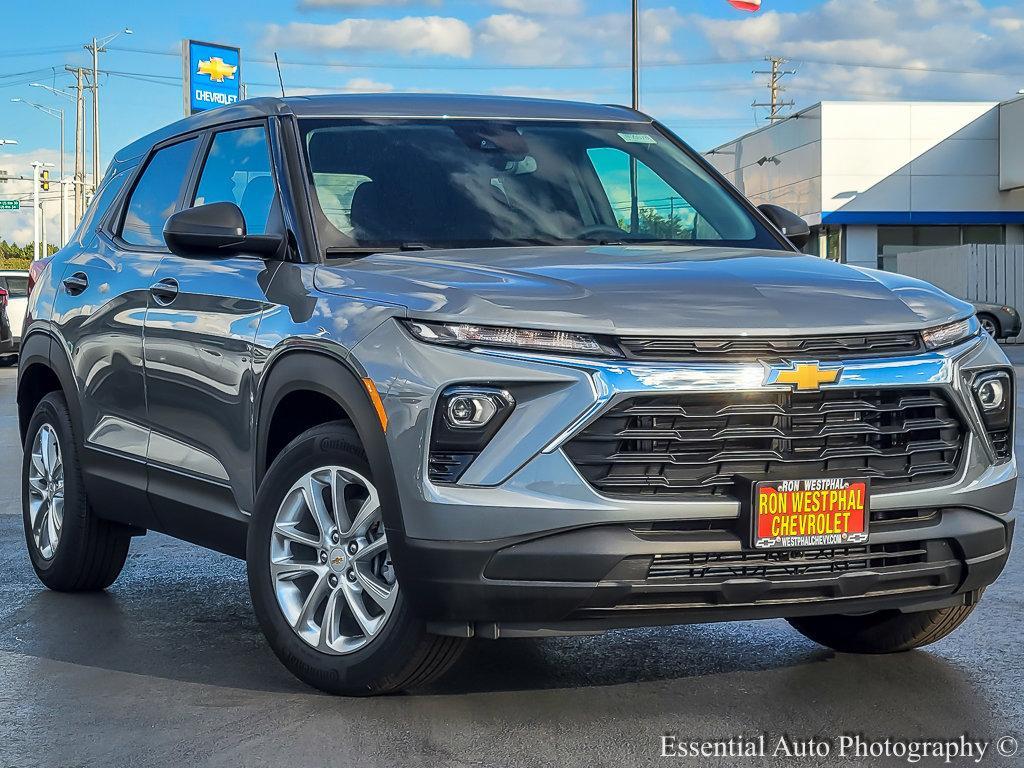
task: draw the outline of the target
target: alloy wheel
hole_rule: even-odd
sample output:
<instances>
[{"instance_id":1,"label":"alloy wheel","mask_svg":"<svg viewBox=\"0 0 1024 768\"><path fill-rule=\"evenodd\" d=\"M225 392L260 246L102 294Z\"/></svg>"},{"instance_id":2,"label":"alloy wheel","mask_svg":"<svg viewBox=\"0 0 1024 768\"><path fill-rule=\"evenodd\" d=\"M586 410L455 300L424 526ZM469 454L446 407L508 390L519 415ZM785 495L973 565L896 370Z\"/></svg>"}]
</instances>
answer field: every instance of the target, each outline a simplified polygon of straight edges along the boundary
<instances>
[{"instance_id":1,"label":"alloy wheel","mask_svg":"<svg viewBox=\"0 0 1024 768\"><path fill-rule=\"evenodd\" d=\"M40 426L33 439L28 473L29 509L29 518L31 533L36 547L42 557L47 560L52 559L57 548L63 523L64 505L64 477L62 453L57 433L50 424L45 423Z\"/></svg>"},{"instance_id":2,"label":"alloy wheel","mask_svg":"<svg viewBox=\"0 0 1024 768\"><path fill-rule=\"evenodd\" d=\"M287 491L275 517L270 548L271 579L280 611L297 635L313 648L328 654L348 654L363 648L381 633L393 611L399 590L388 549L378 492L370 480L357 472L337 465L309 471Z\"/></svg>"},{"instance_id":3,"label":"alloy wheel","mask_svg":"<svg viewBox=\"0 0 1024 768\"><path fill-rule=\"evenodd\" d=\"M982 329L992 337L996 337L996 328L995 323L990 317L982 317L979 321Z\"/></svg>"}]
</instances>

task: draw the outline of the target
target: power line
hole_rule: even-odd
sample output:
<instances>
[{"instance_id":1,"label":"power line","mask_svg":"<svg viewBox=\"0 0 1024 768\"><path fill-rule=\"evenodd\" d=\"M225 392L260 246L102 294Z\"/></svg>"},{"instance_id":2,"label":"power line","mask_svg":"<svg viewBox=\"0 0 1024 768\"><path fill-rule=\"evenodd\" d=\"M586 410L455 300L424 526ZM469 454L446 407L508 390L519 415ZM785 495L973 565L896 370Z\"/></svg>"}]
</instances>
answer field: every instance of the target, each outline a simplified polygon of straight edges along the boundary
<instances>
[{"instance_id":1,"label":"power line","mask_svg":"<svg viewBox=\"0 0 1024 768\"><path fill-rule=\"evenodd\" d=\"M529 64L489 64L425 63L363 62L342 63L311 60L289 60L281 59L282 66L290 66L349 69L414 70L424 69L433 70L547 70L630 69L630 62L600 63ZM882 64L874 62L796 56L796 60L801 63L849 67L908 71L941 74L952 74L997 77L1024 77L1024 72L1000 72L991 70L959 69L913 64ZM739 57L711 57L702 59L649 61L643 63L644 68L667 68L746 63L761 58L756 56ZM121 46L109 46L110 50L115 51L180 58L180 53L175 51ZM249 63L274 66L273 58L246 58Z\"/></svg>"}]
</instances>

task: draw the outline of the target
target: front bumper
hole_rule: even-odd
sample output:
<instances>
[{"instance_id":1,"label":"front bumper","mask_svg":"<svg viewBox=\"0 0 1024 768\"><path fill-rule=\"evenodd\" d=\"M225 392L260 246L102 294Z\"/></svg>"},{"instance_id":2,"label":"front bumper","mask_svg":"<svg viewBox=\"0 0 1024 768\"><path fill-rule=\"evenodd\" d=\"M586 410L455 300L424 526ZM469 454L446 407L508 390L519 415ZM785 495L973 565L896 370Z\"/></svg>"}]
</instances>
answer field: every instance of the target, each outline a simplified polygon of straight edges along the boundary
<instances>
[{"instance_id":1,"label":"front bumper","mask_svg":"<svg viewBox=\"0 0 1024 768\"><path fill-rule=\"evenodd\" d=\"M560 447L595 418L625 398L640 394L720 391L732 393L766 388L763 366L755 363L686 364L588 360L514 352L451 349L415 342L394 323L385 323L356 348L354 357L383 393L389 420L387 435L401 508L385 520L400 581L418 611L431 620L462 622L623 622L627 625L819 612L876 610L882 607L918 608L936 601L956 601L993 581L1004 565L1012 532L1010 515L1016 483L1015 461L997 462L967 383L977 370L1009 365L995 341L979 337L951 349L908 357L848 361L836 387L930 387L942 389L969 430L958 476L941 484L872 496L875 514L930 510L935 513L923 521L874 527L871 545L917 542L928 546L928 560L913 567L759 579L745 575L713 584L650 582L646 572L656 555L698 552L708 555L742 552L746 542L738 530L741 502L729 497L692 501L614 498L599 493L581 477ZM427 479L429 431L437 395L450 384L485 383L507 387L518 405L506 424L455 485L436 485ZM652 538L636 531L674 525L692 530Z\"/></svg>"},{"instance_id":2,"label":"front bumper","mask_svg":"<svg viewBox=\"0 0 1024 768\"><path fill-rule=\"evenodd\" d=\"M1007 561L1014 521L971 509L949 508L932 512L926 520L874 526L871 547L876 554L864 554L865 567L845 559L831 563L820 557L801 567L793 560L764 564L763 553L743 553L743 541L730 529L694 532L651 532L618 525L581 528L526 540L479 543L432 542L403 539L392 545L392 555L402 566L400 583L420 614L433 622L435 631L457 634L517 635L587 631L623 627L874 611L888 608L909 611L966 603L998 576ZM657 563L685 562L682 571L657 567Z\"/></svg>"}]
</instances>

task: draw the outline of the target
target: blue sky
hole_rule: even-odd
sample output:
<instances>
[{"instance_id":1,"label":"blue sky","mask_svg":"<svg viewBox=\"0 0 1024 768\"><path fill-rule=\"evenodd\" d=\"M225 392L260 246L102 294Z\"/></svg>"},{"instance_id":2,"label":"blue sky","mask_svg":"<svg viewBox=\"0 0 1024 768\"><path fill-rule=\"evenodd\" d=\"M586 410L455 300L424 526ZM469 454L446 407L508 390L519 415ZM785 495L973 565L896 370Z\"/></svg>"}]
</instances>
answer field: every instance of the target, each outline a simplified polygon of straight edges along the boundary
<instances>
[{"instance_id":1,"label":"blue sky","mask_svg":"<svg viewBox=\"0 0 1024 768\"><path fill-rule=\"evenodd\" d=\"M20 141L0 154L0 169L23 173L28 161L56 159L57 121L9 98L19 97L58 107L63 100L27 83L37 81L65 89L71 81L63 66L87 63L84 41L130 26L135 34L118 38L101 58L101 111L104 166L115 149L182 114L180 40L187 37L240 45L250 95L276 94L276 73L266 61L279 51L286 85L291 93L350 90L447 91L535 95L627 104L630 94L628 0L186 0L151 2L45 0L33 3L10 3L4 9L7 48L0 51L0 137ZM766 96L762 78L752 74L766 54L787 55L798 73L788 79L788 97L802 107L823 99L1005 99L1024 86L1024 2L1013 0L764 0L759 14L741 14L722 0L642 0L645 62L642 107L672 127L698 149L706 149L764 123L750 105ZM25 242L29 216L0 212L0 237ZM70 110L67 129L69 147L74 133ZM22 189L9 183L0 198Z\"/></svg>"}]
</instances>

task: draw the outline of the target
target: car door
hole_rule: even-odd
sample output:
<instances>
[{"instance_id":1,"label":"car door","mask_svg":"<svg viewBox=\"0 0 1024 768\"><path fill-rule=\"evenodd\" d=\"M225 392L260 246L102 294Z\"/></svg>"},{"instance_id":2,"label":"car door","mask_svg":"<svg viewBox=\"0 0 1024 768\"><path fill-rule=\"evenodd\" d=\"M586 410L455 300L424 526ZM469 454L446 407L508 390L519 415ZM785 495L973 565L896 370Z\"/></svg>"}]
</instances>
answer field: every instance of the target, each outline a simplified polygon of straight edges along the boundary
<instances>
[{"instance_id":1,"label":"car door","mask_svg":"<svg viewBox=\"0 0 1024 768\"><path fill-rule=\"evenodd\" d=\"M195 137L159 147L138 170L138 166L113 174L100 189L73 256L66 263L54 301L52 327L60 343L51 347L53 355L65 355L76 383L75 399L81 422L83 475L91 498L116 500L104 506L104 514L122 521L148 527L153 523L146 495L147 474L145 464L150 430L145 396L143 339L144 321L154 276L165 252L162 237L163 222L179 207L197 146ZM120 192L130 183L132 187L124 197Z\"/></svg>"},{"instance_id":2,"label":"car door","mask_svg":"<svg viewBox=\"0 0 1024 768\"><path fill-rule=\"evenodd\" d=\"M278 263L251 256L211 253L202 257L165 255L154 277L152 299L146 318L145 371L147 397L153 429L148 448L150 500L166 532L235 554L243 546L246 517L253 505L251 432L254 400L252 368L253 345L261 317L268 305L264 289ZM248 234L261 234L281 227L277 188L271 165L266 123L260 122L218 130L206 137L189 205L232 202L242 208Z\"/></svg>"}]
</instances>

